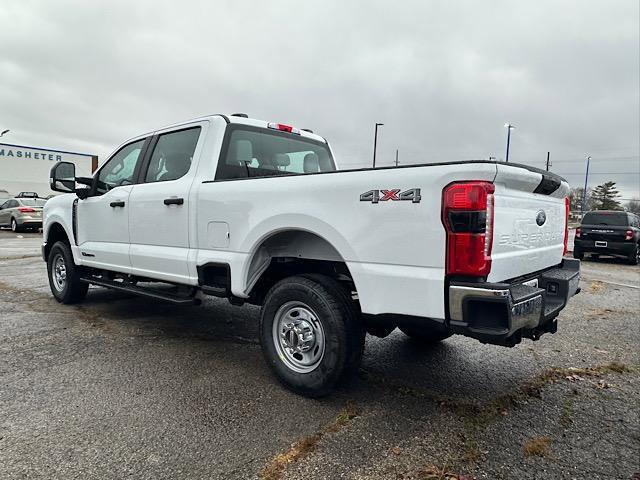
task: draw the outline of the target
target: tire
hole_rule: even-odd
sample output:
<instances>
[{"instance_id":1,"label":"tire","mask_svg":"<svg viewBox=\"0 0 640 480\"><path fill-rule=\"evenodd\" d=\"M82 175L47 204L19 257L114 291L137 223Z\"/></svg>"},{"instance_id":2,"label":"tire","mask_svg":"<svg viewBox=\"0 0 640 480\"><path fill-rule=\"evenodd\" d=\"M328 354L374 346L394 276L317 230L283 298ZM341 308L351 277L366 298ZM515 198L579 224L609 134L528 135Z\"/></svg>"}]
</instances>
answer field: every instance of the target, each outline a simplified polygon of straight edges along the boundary
<instances>
[{"instance_id":1,"label":"tire","mask_svg":"<svg viewBox=\"0 0 640 480\"><path fill-rule=\"evenodd\" d=\"M267 294L261 311L260 330L260 339L265 360L275 375L287 388L300 395L315 398L330 394L339 383L349 377L359 366L364 345L365 333L358 310L346 289L330 277L314 274L306 274L286 278L274 285Z\"/></svg>"},{"instance_id":2,"label":"tire","mask_svg":"<svg viewBox=\"0 0 640 480\"><path fill-rule=\"evenodd\" d=\"M66 243L59 241L54 244L48 256L47 263L48 278L51 291L58 302L65 304L77 303L85 298L89 287L88 283L80 281L80 269L74 263L72 254L70 248Z\"/></svg>"},{"instance_id":3,"label":"tire","mask_svg":"<svg viewBox=\"0 0 640 480\"><path fill-rule=\"evenodd\" d=\"M573 258L576 259L583 260L584 258L584 254L583 252L574 250L573 253Z\"/></svg>"},{"instance_id":4,"label":"tire","mask_svg":"<svg viewBox=\"0 0 640 480\"><path fill-rule=\"evenodd\" d=\"M452 336L452 333L445 330L443 331L427 327L419 328L404 326L400 326L399 329L406 335L412 339L426 344L436 344Z\"/></svg>"},{"instance_id":5,"label":"tire","mask_svg":"<svg viewBox=\"0 0 640 480\"><path fill-rule=\"evenodd\" d=\"M632 252L628 258L628 262L632 265L638 265L640 262L640 244L636 244L636 248L634 252Z\"/></svg>"},{"instance_id":6,"label":"tire","mask_svg":"<svg viewBox=\"0 0 640 480\"><path fill-rule=\"evenodd\" d=\"M20 226L18 225L16 220L14 219L16 218L11 218L11 229L14 233L18 233L22 230Z\"/></svg>"}]
</instances>

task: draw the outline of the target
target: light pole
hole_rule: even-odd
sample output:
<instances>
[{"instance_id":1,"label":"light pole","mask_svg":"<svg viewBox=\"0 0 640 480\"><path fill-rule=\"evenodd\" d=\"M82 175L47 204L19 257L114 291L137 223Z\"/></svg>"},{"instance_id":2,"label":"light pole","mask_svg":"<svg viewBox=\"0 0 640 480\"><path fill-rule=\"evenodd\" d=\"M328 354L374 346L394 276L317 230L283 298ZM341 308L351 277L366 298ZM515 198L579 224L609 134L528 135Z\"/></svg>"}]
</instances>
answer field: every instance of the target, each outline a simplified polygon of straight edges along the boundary
<instances>
[{"instance_id":1,"label":"light pole","mask_svg":"<svg viewBox=\"0 0 640 480\"><path fill-rule=\"evenodd\" d=\"M4 136L5 134L10 132L10 130L8 129L6 129L0 133L0 137Z\"/></svg>"},{"instance_id":2,"label":"light pole","mask_svg":"<svg viewBox=\"0 0 640 480\"><path fill-rule=\"evenodd\" d=\"M581 208L581 215L584 212L586 204L586 197L588 181L589 166L591 158L593 158L591 156L587 156L587 160L585 178L585 182L584 186L583 193Z\"/></svg>"},{"instance_id":3,"label":"light pole","mask_svg":"<svg viewBox=\"0 0 640 480\"><path fill-rule=\"evenodd\" d=\"M385 125L382 123L375 123L374 143L373 158L373 168L375 169L376 160L377 140L378 131L378 127Z\"/></svg>"},{"instance_id":4,"label":"light pole","mask_svg":"<svg viewBox=\"0 0 640 480\"><path fill-rule=\"evenodd\" d=\"M510 137L511 130L515 128L515 125L514 125L510 123L506 123L504 126L508 129L506 152L505 164L506 163L508 163L509 159Z\"/></svg>"}]
</instances>

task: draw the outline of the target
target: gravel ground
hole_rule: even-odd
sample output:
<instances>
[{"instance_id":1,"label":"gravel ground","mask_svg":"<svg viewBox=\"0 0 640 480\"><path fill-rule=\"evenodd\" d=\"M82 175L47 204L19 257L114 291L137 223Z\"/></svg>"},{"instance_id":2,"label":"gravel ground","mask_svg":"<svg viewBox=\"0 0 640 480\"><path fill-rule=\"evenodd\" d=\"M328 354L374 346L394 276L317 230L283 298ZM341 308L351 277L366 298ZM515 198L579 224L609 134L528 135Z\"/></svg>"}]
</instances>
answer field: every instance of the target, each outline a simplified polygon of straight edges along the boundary
<instances>
[{"instance_id":1,"label":"gravel ground","mask_svg":"<svg viewBox=\"0 0 640 480\"><path fill-rule=\"evenodd\" d=\"M255 478L480 479L631 479L640 474L640 325L640 269L611 261L583 262L583 290L561 314L559 332L535 342L527 341L512 349L482 345L471 339L452 337L436 347L425 348L396 332L386 339L369 338L361 370L353 381L330 398L314 401L291 394L276 383L264 365L256 338L258 310L252 307L235 308L220 300L209 300L201 307L178 307L92 287L86 302L74 307L58 305L49 294L43 263L37 258L0 259L0 478L83 478Z\"/></svg>"}]
</instances>

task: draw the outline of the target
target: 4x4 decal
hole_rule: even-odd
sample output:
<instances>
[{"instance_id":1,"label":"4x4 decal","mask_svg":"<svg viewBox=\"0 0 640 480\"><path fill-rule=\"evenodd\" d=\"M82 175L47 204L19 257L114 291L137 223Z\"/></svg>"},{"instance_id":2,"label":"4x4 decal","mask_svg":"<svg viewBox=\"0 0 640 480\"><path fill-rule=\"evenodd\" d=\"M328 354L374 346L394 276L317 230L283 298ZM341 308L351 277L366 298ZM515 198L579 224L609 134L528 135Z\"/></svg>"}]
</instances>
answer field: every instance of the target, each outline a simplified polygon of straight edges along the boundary
<instances>
[{"instance_id":1,"label":"4x4 decal","mask_svg":"<svg viewBox=\"0 0 640 480\"><path fill-rule=\"evenodd\" d=\"M360 201L369 202L376 204L377 203L385 201L412 201L412 203L420 203L421 199L420 188L413 188L403 192L399 189L379 190L371 190L361 194L360 197Z\"/></svg>"}]
</instances>

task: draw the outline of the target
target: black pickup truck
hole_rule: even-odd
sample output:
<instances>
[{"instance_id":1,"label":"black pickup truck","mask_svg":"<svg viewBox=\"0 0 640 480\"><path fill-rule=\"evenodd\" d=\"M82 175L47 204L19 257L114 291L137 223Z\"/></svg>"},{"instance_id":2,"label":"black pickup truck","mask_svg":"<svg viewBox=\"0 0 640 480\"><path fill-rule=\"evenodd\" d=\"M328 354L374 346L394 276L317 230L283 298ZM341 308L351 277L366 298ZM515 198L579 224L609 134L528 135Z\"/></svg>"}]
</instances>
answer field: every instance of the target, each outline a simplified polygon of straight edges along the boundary
<instances>
[{"instance_id":1,"label":"black pickup truck","mask_svg":"<svg viewBox=\"0 0 640 480\"><path fill-rule=\"evenodd\" d=\"M638 265L640 258L640 222L638 216L632 213L621 211L600 210L602 211L591 211L585 214L580 225L576 230L573 256L578 259L583 259L585 254L590 254L593 258L602 255L607 255L626 258L632 265Z\"/></svg>"}]
</instances>

